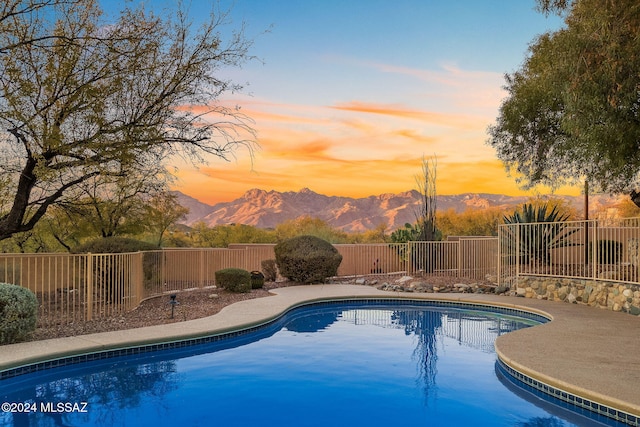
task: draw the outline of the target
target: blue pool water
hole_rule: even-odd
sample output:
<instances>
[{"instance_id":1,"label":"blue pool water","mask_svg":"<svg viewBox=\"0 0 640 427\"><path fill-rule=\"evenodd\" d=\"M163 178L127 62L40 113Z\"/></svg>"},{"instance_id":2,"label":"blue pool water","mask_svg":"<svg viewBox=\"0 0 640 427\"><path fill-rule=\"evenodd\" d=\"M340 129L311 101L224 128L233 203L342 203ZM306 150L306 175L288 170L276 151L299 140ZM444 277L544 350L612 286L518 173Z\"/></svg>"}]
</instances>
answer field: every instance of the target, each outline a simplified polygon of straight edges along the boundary
<instances>
[{"instance_id":1,"label":"blue pool water","mask_svg":"<svg viewBox=\"0 0 640 427\"><path fill-rule=\"evenodd\" d=\"M71 365L7 379L0 382L0 401L15 403L13 412L0 412L0 425L15 426L381 426L403 425L446 426L593 426L602 424L549 403L510 384L497 369L493 344L496 337L510 331L534 325L536 321L501 314L459 309L417 306L372 306L362 303L343 303L296 309L271 325L252 333L211 343Z\"/></svg>"}]
</instances>

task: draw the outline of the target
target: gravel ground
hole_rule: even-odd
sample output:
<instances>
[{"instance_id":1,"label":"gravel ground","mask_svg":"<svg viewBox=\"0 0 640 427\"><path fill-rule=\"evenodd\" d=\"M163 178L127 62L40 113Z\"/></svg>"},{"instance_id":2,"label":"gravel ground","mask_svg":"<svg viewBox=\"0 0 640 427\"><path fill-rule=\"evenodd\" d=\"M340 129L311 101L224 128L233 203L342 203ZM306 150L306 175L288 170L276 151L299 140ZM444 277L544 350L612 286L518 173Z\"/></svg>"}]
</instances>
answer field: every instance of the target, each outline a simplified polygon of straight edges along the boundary
<instances>
[{"instance_id":1,"label":"gravel ground","mask_svg":"<svg viewBox=\"0 0 640 427\"><path fill-rule=\"evenodd\" d=\"M142 302L140 306L133 310L124 314L96 320L37 328L28 340L32 341L128 329L186 321L213 315L217 313L224 307L239 301L270 296L269 290L274 288L299 285L291 282L274 282L265 284L264 288L253 290L249 293L232 293L222 289L208 288L181 292L177 293L177 300L179 304L175 306L174 314L172 319L168 295L151 298ZM468 280L451 277L441 277L435 276L428 278L429 283L439 286L451 286L455 283L472 283ZM398 276L378 276L365 278L370 285L393 282ZM341 278L333 283L353 284L356 279Z\"/></svg>"}]
</instances>

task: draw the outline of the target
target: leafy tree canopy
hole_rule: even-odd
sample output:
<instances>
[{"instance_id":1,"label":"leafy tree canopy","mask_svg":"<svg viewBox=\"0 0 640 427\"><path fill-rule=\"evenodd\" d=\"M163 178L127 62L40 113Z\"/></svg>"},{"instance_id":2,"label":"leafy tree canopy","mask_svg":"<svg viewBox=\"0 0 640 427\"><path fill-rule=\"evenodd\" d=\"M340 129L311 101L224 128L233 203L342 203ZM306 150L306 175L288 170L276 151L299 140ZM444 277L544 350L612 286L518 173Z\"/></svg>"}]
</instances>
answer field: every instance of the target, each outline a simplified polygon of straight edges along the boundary
<instances>
[{"instance_id":1,"label":"leafy tree canopy","mask_svg":"<svg viewBox=\"0 0 640 427\"><path fill-rule=\"evenodd\" d=\"M565 27L558 31L541 35L530 46L528 55L519 71L506 75L507 97L501 106L497 123L489 128L490 138L488 143L496 149L499 157L525 188L541 184L555 188L564 184L577 184L585 180L601 191L615 192L628 191L638 185L640 166L640 3L634 0L539 0L539 9L546 13L555 12L565 16Z\"/></svg>"}]
</instances>

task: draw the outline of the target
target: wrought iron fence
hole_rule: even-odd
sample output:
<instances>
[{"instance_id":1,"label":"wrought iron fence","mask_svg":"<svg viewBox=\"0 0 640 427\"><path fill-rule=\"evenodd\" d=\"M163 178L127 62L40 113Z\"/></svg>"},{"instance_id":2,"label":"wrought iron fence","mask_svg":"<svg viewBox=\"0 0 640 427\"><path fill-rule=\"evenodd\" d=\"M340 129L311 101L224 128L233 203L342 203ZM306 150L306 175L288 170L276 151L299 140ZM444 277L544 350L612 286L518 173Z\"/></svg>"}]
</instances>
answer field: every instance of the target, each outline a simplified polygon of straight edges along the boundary
<instances>
[{"instance_id":1,"label":"wrought iron fence","mask_svg":"<svg viewBox=\"0 0 640 427\"><path fill-rule=\"evenodd\" d=\"M91 318L91 310L86 309L91 300L87 294L87 256L83 255L63 254L0 254L0 282L16 284L27 288L34 292L39 302L39 319L46 313L46 324L67 323L86 320Z\"/></svg>"},{"instance_id":2,"label":"wrought iron fence","mask_svg":"<svg viewBox=\"0 0 640 427\"><path fill-rule=\"evenodd\" d=\"M547 276L638 283L639 279L638 271L640 232L640 218L605 220L595 220L548 223L514 224L500 225L499 230L499 265L498 270L499 284L511 287L519 276Z\"/></svg>"},{"instance_id":3,"label":"wrought iron fence","mask_svg":"<svg viewBox=\"0 0 640 427\"><path fill-rule=\"evenodd\" d=\"M27 287L35 293L39 302L39 325L50 325L84 321L117 315L135 308L143 299L167 293L216 285L215 272L224 268L234 267L249 270L261 270L261 261L275 258L273 244L242 244L225 248L170 249L122 254L0 254L0 281ZM460 238L454 241L436 242L415 242L396 244L339 244L335 246L343 257L337 276L406 274L413 275L450 275L481 280L488 274L495 274L497 267L497 238Z\"/></svg>"},{"instance_id":4,"label":"wrought iron fence","mask_svg":"<svg viewBox=\"0 0 640 427\"><path fill-rule=\"evenodd\" d=\"M343 257L337 275L348 276L403 274L414 275L447 275L482 280L488 275L497 276L499 285L511 286L519 276L549 276L635 283L640 282L640 218L623 220L589 221L501 225L497 238L473 237L459 237L443 242L413 242L398 244L368 244L334 245ZM0 281L30 288L38 297L40 324L60 324L112 316L131 310L146 298L172 292L215 285L215 271L229 267L261 271L261 261L275 258L273 244L241 244L225 248L172 249L126 254L0 254Z\"/></svg>"}]
</instances>

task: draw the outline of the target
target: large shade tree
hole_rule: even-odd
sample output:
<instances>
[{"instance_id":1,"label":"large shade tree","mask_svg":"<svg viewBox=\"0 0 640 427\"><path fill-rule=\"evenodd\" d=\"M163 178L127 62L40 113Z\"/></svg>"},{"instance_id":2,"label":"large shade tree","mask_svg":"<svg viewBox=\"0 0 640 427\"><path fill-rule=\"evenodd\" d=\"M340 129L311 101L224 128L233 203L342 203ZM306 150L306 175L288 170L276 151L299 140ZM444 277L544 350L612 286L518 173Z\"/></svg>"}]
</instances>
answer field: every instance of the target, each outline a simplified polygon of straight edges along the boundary
<instances>
[{"instance_id":1,"label":"large shade tree","mask_svg":"<svg viewBox=\"0 0 640 427\"><path fill-rule=\"evenodd\" d=\"M31 230L52 206L63 204L68 197L76 199L83 184L98 177L117 177L125 171L142 175L176 153L199 162L207 153L224 158L240 145L253 146L253 133L250 121L235 108L226 108L216 102L222 93L239 89L237 85L218 77L221 67L240 65L247 60L250 44L241 31L227 29L227 14L213 14L197 31L193 31L181 7L161 17L147 11L143 7L129 6L111 21L105 19L96 0L5 0L0 9L0 240L21 232Z\"/></svg>"},{"instance_id":2,"label":"large shade tree","mask_svg":"<svg viewBox=\"0 0 640 427\"><path fill-rule=\"evenodd\" d=\"M640 3L634 0L539 0L539 8L545 13L558 13L565 17L565 25L562 29L539 36L530 46L528 55L520 69L506 76L507 97L501 106L497 123L489 128L490 138L488 143L496 149L498 156L525 188L541 184L552 186L589 182L592 187L607 192L627 192L638 186L640 167Z\"/></svg>"}]
</instances>

